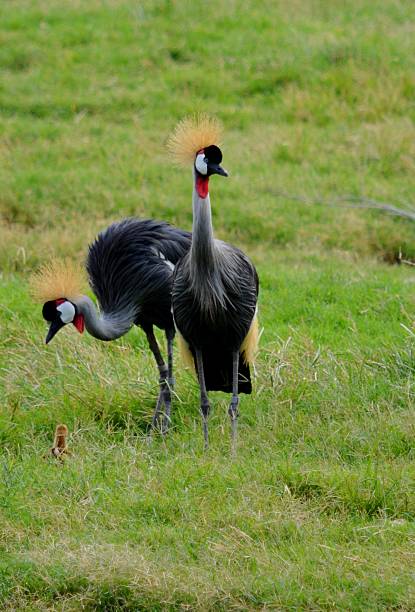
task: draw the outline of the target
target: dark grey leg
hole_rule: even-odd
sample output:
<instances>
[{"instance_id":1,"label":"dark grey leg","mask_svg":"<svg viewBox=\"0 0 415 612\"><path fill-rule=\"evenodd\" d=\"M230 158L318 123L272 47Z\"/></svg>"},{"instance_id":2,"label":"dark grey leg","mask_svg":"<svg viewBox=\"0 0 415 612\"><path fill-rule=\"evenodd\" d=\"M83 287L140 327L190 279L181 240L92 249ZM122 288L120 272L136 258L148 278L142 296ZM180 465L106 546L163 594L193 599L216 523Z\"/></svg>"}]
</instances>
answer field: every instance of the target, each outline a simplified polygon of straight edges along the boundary
<instances>
[{"instance_id":1,"label":"dark grey leg","mask_svg":"<svg viewBox=\"0 0 415 612\"><path fill-rule=\"evenodd\" d=\"M203 423L204 443L204 447L206 451L209 445L208 436L208 417L210 410L210 406L205 383L203 364L202 351L195 349L197 367L200 389L200 406L202 415Z\"/></svg>"},{"instance_id":2,"label":"dark grey leg","mask_svg":"<svg viewBox=\"0 0 415 612\"><path fill-rule=\"evenodd\" d=\"M231 420L232 434L232 454L234 455L236 452L237 430L237 418L239 414L238 407L239 403L238 390L238 381L239 359L239 350L234 352L233 353L233 367L232 390L232 397L228 412Z\"/></svg>"},{"instance_id":3,"label":"dark grey leg","mask_svg":"<svg viewBox=\"0 0 415 612\"><path fill-rule=\"evenodd\" d=\"M162 410L162 404L164 401L166 408L166 412L170 413L171 399L170 390L167 383L168 369L163 359L152 327L144 329L151 350L155 358L159 371L160 379L159 377L160 386L160 390L155 410L152 421L152 429L157 428L160 418Z\"/></svg>"},{"instance_id":4,"label":"dark grey leg","mask_svg":"<svg viewBox=\"0 0 415 612\"><path fill-rule=\"evenodd\" d=\"M174 388L175 381L173 375L173 342L175 334L175 329L166 330L167 347L168 361L168 376L166 390L169 394L168 402L165 402L166 406L165 414L163 421L163 433L167 432L171 421L170 413L171 409L171 395L170 391Z\"/></svg>"},{"instance_id":5,"label":"dark grey leg","mask_svg":"<svg viewBox=\"0 0 415 612\"><path fill-rule=\"evenodd\" d=\"M170 329L166 331L167 346L168 362L168 382L171 388L174 388L175 380L173 374L173 343L175 335L175 329Z\"/></svg>"},{"instance_id":6,"label":"dark grey leg","mask_svg":"<svg viewBox=\"0 0 415 612\"><path fill-rule=\"evenodd\" d=\"M152 429L157 429L159 425L159 422L162 411L162 406L164 399L163 395L163 391L164 390L160 389L159 394L156 405L152 420L152 426L151 424Z\"/></svg>"}]
</instances>

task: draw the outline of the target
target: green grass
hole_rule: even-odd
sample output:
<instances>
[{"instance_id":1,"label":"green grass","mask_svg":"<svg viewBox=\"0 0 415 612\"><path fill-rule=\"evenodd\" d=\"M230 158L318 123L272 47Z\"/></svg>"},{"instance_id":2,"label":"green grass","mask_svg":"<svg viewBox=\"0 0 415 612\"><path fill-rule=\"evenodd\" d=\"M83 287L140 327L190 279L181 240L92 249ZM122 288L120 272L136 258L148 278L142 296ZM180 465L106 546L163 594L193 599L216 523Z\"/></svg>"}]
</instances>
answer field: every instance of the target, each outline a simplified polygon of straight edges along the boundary
<instances>
[{"instance_id":1,"label":"green grass","mask_svg":"<svg viewBox=\"0 0 415 612\"><path fill-rule=\"evenodd\" d=\"M5 0L0 7L0 551L0 606L2 610L331 609L376 610L414 610L415 429L414 278L412 268L393 264L401 255L415 260L414 225L378 212L326 206L342 195L369 197L403 206L415 200L415 45L412 1L392 0L244 2L120 1ZM155 216L191 228L190 173L171 164L163 145L178 119L199 109L218 115L225 125L224 165L231 173L229 180L212 179L211 194L216 235L242 247L257 265L261 280L260 315L263 328L253 396L242 396L237 458L231 459L226 395L212 394L211 449L204 454L196 381L178 365L172 430L166 440L145 437L157 393L157 373L140 329L109 345L66 329L46 348L40 308L29 296L28 278L37 265L55 254L84 259L88 242L109 222L127 215ZM69 425L72 455L63 466L45 457L57 422Z\"/></svg>"}]
</instances>

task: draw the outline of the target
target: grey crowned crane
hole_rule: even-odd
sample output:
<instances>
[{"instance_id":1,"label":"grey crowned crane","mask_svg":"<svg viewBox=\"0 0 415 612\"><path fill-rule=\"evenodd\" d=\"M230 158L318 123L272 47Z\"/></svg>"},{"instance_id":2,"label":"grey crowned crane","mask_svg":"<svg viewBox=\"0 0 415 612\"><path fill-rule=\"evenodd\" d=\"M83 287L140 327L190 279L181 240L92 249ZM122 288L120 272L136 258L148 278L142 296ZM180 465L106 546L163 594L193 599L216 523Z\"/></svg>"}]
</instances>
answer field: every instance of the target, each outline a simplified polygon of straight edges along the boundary
<instances>
[{"instance_id":1,"label":"grey crowned crane","mask_svg":"<svg viewBox=\"0 0 415 612\"><path fill-rule=\"evenodd\" d=\"M165 433L170 419L171 399L170 388L173 384L173 342L175 331L171 310L171 293L173 269L178 260L185 255L190 246L191 234L159 221L129 218L113 224L103 231L89 247L86 263L90 286L98 301L100 313L89 297L81 293L82 283L82 273L67 261L54 261L42 267L35 275L32 281L32 289L35 296L44 303L42 313L49 326L46 343L50 342L57 332L67 324L72 323L82 334L85 326L89 334L100 340L109 341L125 335L134 324L141 327L144 331L158 367L160 378L160 390L153 418L153 427L157 426L161 417L163 401L166 406L161 430ZM164 361L153 330L154 325L165 331L167 342L168 366Z\"/></svg>"},{"instance_id":2,"label":"grey crowned crane","mask_svg":"<svg viewBox=\"0 0 415 612\"><path fill-rule=\"evenodd\" d=\"M254 358L258 341L257 302L259 283L255 268L243 252L233 246L214 238L212 224L209 190L209 177L214 174L229 176L221 166L222 154L217 144L220 137L220 126L216 120L205 115L181 121L167 143L169 150L178 161L193 165L193 220L192 243L190 250L176 266L173 279L172 304L175 325L181 337L181 349L187 361L196 368L200 389L200 406L202 415L205 447L208 448L208 418L210 407L207 392L212 389L232 393L229 411L232 428L232 448L235 452L236 441L239 392L251 394L250 365Z\"/></svg>"}]
</instances>

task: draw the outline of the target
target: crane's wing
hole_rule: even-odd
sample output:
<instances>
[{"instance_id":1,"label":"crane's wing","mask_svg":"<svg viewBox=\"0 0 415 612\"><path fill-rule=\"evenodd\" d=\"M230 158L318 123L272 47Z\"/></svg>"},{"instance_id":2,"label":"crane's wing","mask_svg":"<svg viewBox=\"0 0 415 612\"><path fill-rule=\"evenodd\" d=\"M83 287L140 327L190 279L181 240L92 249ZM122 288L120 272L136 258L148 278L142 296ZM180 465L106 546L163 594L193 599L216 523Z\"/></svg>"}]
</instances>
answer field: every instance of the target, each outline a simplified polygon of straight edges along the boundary
<instances>
[{"instance_id":1,"label":"crane's wing","mask_svg":"<svg viewBox=\"0 0 415 612\"><path fill-rule=\"evenodd\" d=\"M170 294L172 270L165 262L169 261L174 265L189 250L191 237L190 233L173 227L164 222L129 218L113 224L99 234L95 241L90 245L86 264L90 285L99 302L102 311L106 313L125 311L131 312L131 316L138 313L141 307L155 291Z\"/></svg>"}]
</instances>

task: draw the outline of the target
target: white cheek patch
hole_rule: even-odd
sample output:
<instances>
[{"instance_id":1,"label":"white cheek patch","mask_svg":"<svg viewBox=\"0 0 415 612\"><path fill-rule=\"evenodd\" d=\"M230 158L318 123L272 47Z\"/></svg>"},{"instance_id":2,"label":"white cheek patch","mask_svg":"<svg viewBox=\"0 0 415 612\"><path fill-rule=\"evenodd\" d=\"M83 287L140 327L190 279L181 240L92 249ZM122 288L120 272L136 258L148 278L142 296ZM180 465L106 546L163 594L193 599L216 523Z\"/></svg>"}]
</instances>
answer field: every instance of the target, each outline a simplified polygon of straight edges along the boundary
<instances>
[{"instance_id":1,"label":"white cheek patch","mask_svg":"<svg viewBox=\"0 0 415 612\"><path fill-rule=\"evenodd\" d=\"M75 309L72 303L66 301L61 304L57 306L57 310L61 313L60 317L62 322L66 324L72 322L73 322L75 315Z\"/></svg>"},{"instance_id":2,"label":"white cheek patch","mask_svg":"<svg viewBox=\"0 0 415 612\"><path fill-rule=\"evenodd\" d=\"M201 153L197 155L195 162L195 166L198 172L203 175L207 175L208 168L205 159L205 154Z\"/></svg>"}]
</instances>

